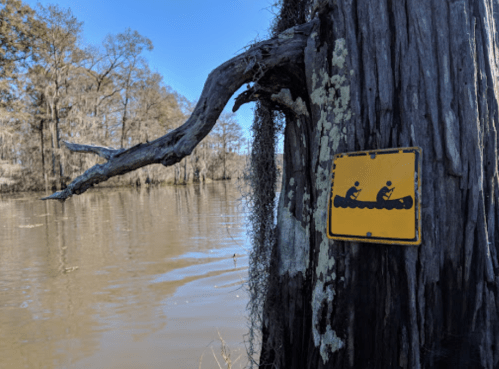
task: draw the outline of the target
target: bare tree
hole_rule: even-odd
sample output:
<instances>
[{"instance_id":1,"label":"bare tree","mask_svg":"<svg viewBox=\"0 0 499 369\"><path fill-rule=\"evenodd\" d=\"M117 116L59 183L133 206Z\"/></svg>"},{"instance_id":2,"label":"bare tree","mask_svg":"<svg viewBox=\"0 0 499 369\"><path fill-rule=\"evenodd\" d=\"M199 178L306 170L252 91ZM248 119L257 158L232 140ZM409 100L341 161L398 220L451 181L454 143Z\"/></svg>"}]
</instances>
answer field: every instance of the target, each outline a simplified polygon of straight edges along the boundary
<instances>
[{"instance_id":1,"label":"bare tree","mask_svg":"<svg viewBox=\"0 0 499 369\"><path fill-rule=\"evenodd\" d=\"M119 87L121 95L121 148L125 147L125 142L127 138L127 132L129 129L127 122L129 115L130 105L134 96L133 90L136 86L138 75L145 65L145 61L141 54L145 50L151 51L153 48L152 42L147 38L128 28L122 33L115 35L109 35L106 39L104 44L108 55L112 58L109 67L109 73L111 72L111 68L116 69L116 82Z\"/></svg>"},{"instance_id":2,"label":"bare tree","mask_svg":"<svg viewBox=\"0 0 499 369\"><path fill-rule=\"evenodd\" d=\"M212 132L216 152L218 159L213 165L216 167L220 167L220 161L221 163L222 172L221 179L230 179L228 168L229 162L234 161L235 157L239 154L239 150L243 143L243 133L241 128L235 119L235 115L233 114L222 113L222 114Z\"/></svg>"},{"instance_id":3,"label":"bare tree","mask_svg":"<svg viewBox=\"0 0 499 369\"><path fill-rule=\"evenodd\" d=\"M97 153L108 161L88 170L63 190L47 198L63 200L111 177L157 162L169 167L191 153L196 145L210 132L227 102L240 86L250 83L247 91L238 97L236 107L248 101L259 101L260 109L256 126L261 148L272 139L276 109L286 114L282 189L275 228L270 223L268 248L259 248L253 265L269 272L260 294L264 301L251 301L264 311L255 315L254 323L262 329L260 368L495 368L499 362L499 281L499 248L498 99L497 63L499 8L498 0L402 0L398 1L338 0L282 0L272 39L260 42L218 67L209 75L195 110L185 124L160 138L125 149L66 144L72 151ZM417 146L423 148L422 205L422 242L420 246L399 246L328 240L325 234L333 155L339 152ZM255 213L253 228L260 229L269 218ZM270 265L259 265L258 256L272 255L262 260ZM267 196L262 208L269 207L273 196Z\"/></svg>"},{"instance_id":4,"label":"bare tree","mask_svg":"<svg viewBox=\"0 0 499 369\"><path fill-rule=\"evenodd\" d=\"M47 32L40 35L40 48L37 72L39 76L43 76L44 80L40 86L43 90L44 100L48 106L47 117L51 131L52 161L52 173L58 188L65 188L63 155L60 146L62 125L71 107L68 95L72 78L72 72L79 63L84 55L79 48L78 45L82 30L82 22L78 22L69 9L65 10L55 5L50 5L46 8L40 5L38 12L38 17L47 27Z\"/></svg>"},{"instance_id":5,"label":"bare tree","mask_svg":"<svg viewBox=\"0 0 499 369\"><path fill-rule=\"evenodd\" d=\"M0 135L0 157L6 167L13 164L21 170L4 170L3 174L16 173L16 180L11 177L3 182L1 191L38 190L49 187L64 188L66 179L99 162L99 158L86 155L67 156L58 146L62 138L79 142L86 140L105 146L120 145L123 137L123 116L126 116L126 141L131 144L154 139L179 126L185 119L180 96L163 83L161 76L150 71L146 62L141 56L141 49L151 49L150 41L136 33L128 30L121 34L106 37L101 47L90 46L80 47L81 25L69 10L62 9L56 6L38 7L36 11L17 0L2 0L0 4ZM145 169L107 184L118 185L137 181L158 182L167 180L171 174L167 169L160 170L156 168ZM127 99L126 110L122 103Z\"/></svg>"}]
</instances>

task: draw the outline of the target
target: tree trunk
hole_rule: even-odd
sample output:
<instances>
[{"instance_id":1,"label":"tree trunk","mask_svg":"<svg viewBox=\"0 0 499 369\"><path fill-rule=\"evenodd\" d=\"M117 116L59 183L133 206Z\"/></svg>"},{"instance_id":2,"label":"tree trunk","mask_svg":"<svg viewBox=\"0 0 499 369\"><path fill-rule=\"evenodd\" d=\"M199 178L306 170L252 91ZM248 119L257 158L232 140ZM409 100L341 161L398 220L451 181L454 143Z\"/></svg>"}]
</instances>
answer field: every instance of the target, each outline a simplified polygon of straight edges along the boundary
<instances>
[{"instance_id":1,"label":"tree trunk","mask_svg":"<svg viewBox=\"0 0 499 369\"><path fill-rule=\"evenodd\" d=\"M58 106L56 101L53 106L52 125L51 139L52 151L52 174L55 182L53 182L52 187L57 187L58 189L62 189L66 188L66 184L64 179L64 175L62 159L62 152L60 144L60 119Z\"/></svg>"},{"instance_id":2,"label":"tree trunk","mask_svg":"<svg viewBox=\"0 0 499 369\"><path fill-rule=\"evenodd\" d=\"M57 181L56 160L56 143L55 124L52 120L51 125L51 145L52 166L52 173L51 186L53 190L57 188L57 184L56 186Z\"/></svg>"},{"instance_id":3,"label":"tree trunk","mask_svg":"<svg viewBox=\"0 0 499 369\"><path fill-rule=\"evenodd\" d=\"M304 53L303 70L307 91L299 96L309 109L293 117L288 114L285 131L284 174L278 209L277 245L274 253L271 282L264 309L263 340L260 367L268 368L496 368L499 362L499 328L498 324L499 282L498 248L499 244L499 187L497 149L498 95L498 74L496 62L498 42L499 1L495 0L404 0L398 1L336 0L319 5L319 23L310 36ZM337 152L416 146L423 148L422 175L422 242L420 246L403 246L332 241L326 237L326 217L330 187L332 158Z\"/></svg>"},{"instance_id":4,"label":"tree trunk","mask_svg":"<svg viewBox=\"0 0 499 369\"><path fill-rule=\"evenodd\" d=\"M122 120L121 139L121 146L119 147L123 148L125 147L126 133L126 127L128 108L129 99L128 92L128 88L125 93L125 100L123 104L123 113Z\"/></svg>"},{"instance_id":5,"label":"tree trunk","mask_svg":"<svg viewBox=\"0 0 499 369\"><path fill-rule=\"evenodd\" d=\"M173 184L176 185L180 184L180 164L175 164L175 166L173 168Z\"/></svg>"},{"instance_id":6,"label":"tree trunk","mask_svg":"<svg viewBox=\"0 0 499 369\"><path fill-rule=\"evenodd\" d=\"M126 105L125 108L125 112L122 118L122 124L120 146L122 148L124 148L125 144L125 140L126 136L125 137L126 115Z\"/></svg>"},{"instance_id":7,"label":"tree trunk","mask_svg":"<svg viewBox=\"0 0 499 369\"><path fill-rule=\"evenodd\" d=\"M41 153L42 171L44 186L45 191L48 191L48 183L47 174L45 168L45 162L44 141L44 126L45 120L41 118L40 125L40 149Z\"/></svg>"},{"instance_id":8,"label":"tree trunk","mask_svg":"<svg viewBox=\"0 0 499 369\"><path fill-rule=\"evenodd\" d=\"M260 243L273 247L270 267L259 265L258 257L251 257L250 276L259 270L271 276L261 284L267 293L263 301L254 301L252 316L263 302L261 368L493 368L499 365L499 260L499 181L497 152L498 138L498 73L495 61L498 45L495 20L499 21L499 0L313 0L294 0L283 0L280 25L297 26L256 44L210 73L197 106L184 125L153 141L121 150L65 143L71 151L96 153L108 161L89 169L65 189L46 198L64 200L110 178L156 162L171 166L189 154L213 127L228 100L243 84L254 83L236 99L234 110L247 101L260 100L263 106L286 113L283 178L275 236L272 230ZM419 247L332 241L325 236L331 181L331 164L335 153L413 146L422 147L422 242ZM273 197L261 206L270 219L255 226L254 234L271 225ZM251 291L258 291L259 276L249 282ZM261 170L256 175L260 180L269 173ZM270 253L269 249L260 250L262 255Z\"/></svg>"},{"instance_id":9,"label":"tree trunk","mask_svg":"<svg viewBox=\"0 0 499 369\"><path fill-rule=\"evenodd\" d=\"M223 172L222 179L225 180L227 179L226 163L227 155L226 148L224 144L223 146L223 151L222 155L223 163Z\"/></svg>"},{"instance_id":10,"label":"tree trunk","mask_svg":"<svg viewBox=\"0 0 499 369\"><path fill-rule=\"evenodd\" d=\"M186 157L184 160L183 171L184 169L183 182L185 184L187 184L189 176L188 176L187 159Z\"/></svg>"}]
</instances>

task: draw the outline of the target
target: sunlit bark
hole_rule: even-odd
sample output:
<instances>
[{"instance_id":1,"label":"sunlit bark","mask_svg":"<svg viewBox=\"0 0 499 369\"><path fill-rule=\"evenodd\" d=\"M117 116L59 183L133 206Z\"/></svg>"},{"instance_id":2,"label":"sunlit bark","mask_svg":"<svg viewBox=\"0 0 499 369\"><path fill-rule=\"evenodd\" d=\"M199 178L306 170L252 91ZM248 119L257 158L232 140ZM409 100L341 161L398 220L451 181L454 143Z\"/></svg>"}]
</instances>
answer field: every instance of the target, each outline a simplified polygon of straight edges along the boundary
<instances>
[{"instance_id":1,"label":"sunlit bark","mask_svg":"<svg viewBox=\"0 0 499 369\"><path fill-rule=\"evenodd\" d=\"M277 249L273 261L273 286L265 307L262 368L496 368L499 364L499 279L498 249L499 245L498 109L497 34L497 1L484 0L462 1L422 0L388 1L316 1L320 23L311 34L304 55L307 93L300 96L308 108L301 114L289 115L285 131L284 175L279 208ZM416 146L423 148L422 244L418 247L330 241L326 236L326 222L332 158L337 152Z\"/></svg>"}]
</instances>

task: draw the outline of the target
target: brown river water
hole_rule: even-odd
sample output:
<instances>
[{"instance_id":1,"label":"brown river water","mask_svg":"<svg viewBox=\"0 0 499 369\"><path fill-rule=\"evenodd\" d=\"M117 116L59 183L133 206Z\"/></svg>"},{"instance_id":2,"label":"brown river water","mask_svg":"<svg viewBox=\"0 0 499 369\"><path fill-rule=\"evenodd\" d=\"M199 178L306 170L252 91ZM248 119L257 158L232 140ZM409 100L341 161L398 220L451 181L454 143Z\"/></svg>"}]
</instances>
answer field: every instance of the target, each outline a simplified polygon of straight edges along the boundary
<instances>
[{"instance_id":1,"label":"brown river water","mask_svg":"<svg viewBox=\"0 0 499 369\"><path fill-rule=\"evenodd\" d=\"M190 186L132 189L94 189L63 202L38 200L43 194L24 194L0 197L0 368L158 368L171 369L214 368L227 368L221 356L218 331L231 351L232 369L243 367L247 363L243 338L247 331L246 306L248 299L244 283L247 277L249 243L246 234L247 214L241 194L235 184L226 182Z\"/></svg>"}]
</instances>

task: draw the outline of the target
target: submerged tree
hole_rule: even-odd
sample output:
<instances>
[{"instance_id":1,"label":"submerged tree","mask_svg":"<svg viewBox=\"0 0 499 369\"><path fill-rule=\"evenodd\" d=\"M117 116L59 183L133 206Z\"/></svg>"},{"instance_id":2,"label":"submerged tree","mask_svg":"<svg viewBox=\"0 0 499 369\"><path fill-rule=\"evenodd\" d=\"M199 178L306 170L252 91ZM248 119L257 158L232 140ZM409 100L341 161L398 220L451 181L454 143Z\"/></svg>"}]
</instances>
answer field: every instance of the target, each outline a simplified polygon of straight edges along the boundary
<instances>
[{"instance_id":1,"label":"submerged tree","mask_svg":"<svg viewBox=\"0 0 499 369\"><path fill-rule=\"evenodd\" d=\"M162 137L124 150L69 144L70 150L95 153L107 158L107 163L93 167L72 182L65 190L53 194L50 199L65 199L111 177L155 162L170 166L190 154L196 145L210 132L227 102L240 86L249 83L248 90L237 98L235 108L248 101L259 101L260 109L255 139L265 150L253 152L256 161L264 163L269 151L264 143L272 139L276 110L285 113L283 180L276 227L268 225L272 196L255 192L264 203L254 211L253 228L265 232L255 240L267 246L255 248L252 268L260 268L267 278L254 286L253 316L262 333L260 368L444 368L497 367L499 362L499 269L498 250L499 244L498 105L499 91L497 66L499 11L498 0L314 0L283 0L272 38L256 44L214 70L208 78L196 108L185 124ZM400 246L333 241L326 238L326 219L333 155L340 152L414 146L423 148L422 181L422 242L420 246ZM255 176L267 176L262 168Z\"/></svg>"}]
</instances>

